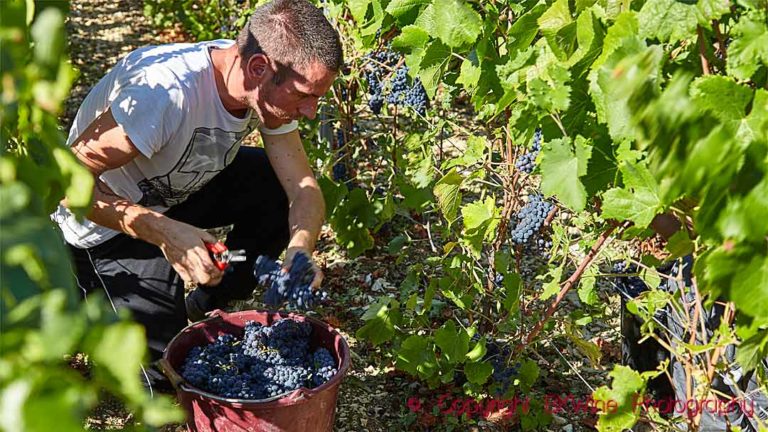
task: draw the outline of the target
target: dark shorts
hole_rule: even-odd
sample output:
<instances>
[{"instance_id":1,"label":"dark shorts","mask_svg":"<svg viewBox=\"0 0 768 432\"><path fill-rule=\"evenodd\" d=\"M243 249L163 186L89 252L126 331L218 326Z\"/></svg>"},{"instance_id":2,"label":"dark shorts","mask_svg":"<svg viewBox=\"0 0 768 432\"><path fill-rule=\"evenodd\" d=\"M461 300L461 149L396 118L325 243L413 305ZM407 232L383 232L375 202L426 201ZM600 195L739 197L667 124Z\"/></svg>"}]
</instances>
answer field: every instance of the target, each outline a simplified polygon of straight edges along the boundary
<instances>
[{"instance_id":1,"label":"dark shorts","mask_svg":"<svg viewBox=\"0 0 768 432\"><path fill-rule=\"evenodd\" d=\"M272 168L263 149L242 146L233 162L206 185L183 202L169 209L165 214L169 217L205 229L234 225L225 242L230 249L246 249L247 262L233 264L232 271L226 273L220 285L213 287L200 287L209 302L206 308L223 307L231 300L250 298L256 283L251 270L256 257L266 254L276 259L287 246L289 237L287 197ZM145 327L151 360L159 359L168 342L188 323L184 303L184 283L156 246L121 233L104 243L88 249L72 248L78 285L84 298L90 293L103 292L115 308L125 308L131 311L134 319Z\"/></svg>"}]
</instances>

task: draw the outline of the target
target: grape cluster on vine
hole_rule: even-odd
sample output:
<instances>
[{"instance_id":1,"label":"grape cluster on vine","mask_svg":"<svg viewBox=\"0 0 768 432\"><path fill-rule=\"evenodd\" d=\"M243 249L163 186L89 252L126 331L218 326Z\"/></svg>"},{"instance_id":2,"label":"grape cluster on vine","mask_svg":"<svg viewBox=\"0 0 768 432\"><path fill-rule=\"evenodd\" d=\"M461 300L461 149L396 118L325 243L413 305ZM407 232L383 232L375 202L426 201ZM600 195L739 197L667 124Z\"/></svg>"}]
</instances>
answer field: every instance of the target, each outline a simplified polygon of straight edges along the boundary
<instances>
[{"instance_id":1,"label":"grape cluster on vine","mask_svg":"<svg viewBox=\"0 0 768 432\"><path fill-rule=\"evenodd\" d=\"M418 114L425 116L428 104L426 91L419 78L412 79L409 84L408 67L400 63L401 55L389 49L384 49L370 53L365 57L370 60L368 67L364 74L368 87L369 98L368 103L369 107L374 114L379 114L385 102L399 106L407 106L413 108Z\"/></svg>"},{"instance_id":2,"label":"grape cluster on vine","mask_svg":"<svg viewBox=\"0 0 768 432\"><path fill-rule=\"evenodd\" d=\"M293 258L289 272L284 272L280 263L271 259L267 256L262 255L257 258L254 267L254 275L260 285L267 287L264 296L264 302L273 307L277 307L287 302L289 306L297 309L312 308L316 303L327 300L328 296L327 292L314 292L310 286L314 276L312 264L306 254L298 251Z\"/></svg>"},{"instance_id":3,"label":"grape cluster on vine","mask_svg":"<svg viewBox=\"0 0 768 432\"><path fill-rule=\"evenodd\" d=\"M336 361L330 351L322 347L311 353L310 344L312 329L310 323L287 319L282 319L269 326L252 321L246 322L243 338L230 334L222 334L211 344L193 347L189 352L181 368L181 375L193 386L223 397L242 399L264 399L280 395L302 387L313 388L321 385L330 380L337 372Z\"/></svg>"},{"instance_id":4,"label":"grape cluster on vine","mask_svg":"<svg viewBox=\"0 0 768 432\"><path fill-rule=\"evenodd\" d=\"M349 173L346 164L341 160L345 157L345 153L343 150L339 152L339 160L332 166L332 171L333 181L343 183L349 180ZM345 140L344 131L340 128L336 130L336 149L341 149L345 144Z\"/></svg>"},{"instance_id":5,"label":"grape cluster on vine","mask_svg":"<svg viewBox=\"0 0 768 432\"><path fill-rule=\"evenodd\" d=\"M641 293L647 290L648 288L644 281L638 276L638 269L637 265L625 262L624 260L613 264L612 271L616 276L614 278L615 287L619 290L619 293L626 297L633 298L637 297Z\"/></svg>"},{"instance_id":6,"label":"grape cluster on vine","mask_svg":"<svg viewBox=\"0 0 768 432\"><path fill-rule=\"evenodd\" d=\"M555 205L545 200L541 194L534 194L528 196L528 202L519 211L516 216L517 222L511 229L511 237L514 243L522 245L526 244L535 234L539 232L548 215Z\"/></svg>"},{"instance_id":7,"label":"grape cluster on vine","mask_svg":"<svg viewBox=\"0 0 768 432\"><path fill-rule=\"evenodd\" d=\"M536 168L535 162L541 149L542 136L542 132L540 128L537 128L533 138L533 144L530 150L521 156L515 163L516 168L523 172L530 174Z\"/></svg>"},{"instance_id":8,"label":"grape cluster on vine","mask_svg":"<svg viewBox=\"0 0 768 432\"><path fill-rule=\"evenodd\" d=\"M506 344L502 346L500 342L494 341L489 341L486 345L486 353L484 357L484 361L489 361L493 369L492 375L490 380L491 384L491 389L495 395L500 396L505 394L510 388L519 374L520 363L518 362L512 365L508 364L508 360L511 354L511 348Z\"/></svg>"}]
</instances>

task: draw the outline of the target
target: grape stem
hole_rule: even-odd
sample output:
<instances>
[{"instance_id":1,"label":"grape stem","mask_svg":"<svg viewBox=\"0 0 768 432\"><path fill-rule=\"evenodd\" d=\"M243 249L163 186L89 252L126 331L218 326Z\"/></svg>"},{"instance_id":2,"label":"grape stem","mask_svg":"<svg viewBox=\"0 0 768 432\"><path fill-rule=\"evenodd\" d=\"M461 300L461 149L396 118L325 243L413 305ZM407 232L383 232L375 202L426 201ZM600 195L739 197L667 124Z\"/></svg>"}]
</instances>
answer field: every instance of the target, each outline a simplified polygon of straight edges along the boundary
<instances>
[{"instance_id":1,"label":"grape stem","mask_svg":"<svg viewBox=\"0 0 768 432\"><path fill-rule=\"evenodd\" d=\"M718 49L721 53L723 62L727 61L727 50L723 36L720 30L720 24L718 20L712 20L712 26L714 30L716 37L718 41Z\"/></svg>"},{"instance_id":2,"label":"grape stem","mask_svg":"<svg viewBox=\"0 0 768 432\"><path fill-rule=\"evenodd\" d=\"M710 75L711 71L709 66L709 62L707 58L706 53L705 41L702 28L701 26L697 26L697 35L702 71L704 75Z\"/></svg>"}]
</instances>

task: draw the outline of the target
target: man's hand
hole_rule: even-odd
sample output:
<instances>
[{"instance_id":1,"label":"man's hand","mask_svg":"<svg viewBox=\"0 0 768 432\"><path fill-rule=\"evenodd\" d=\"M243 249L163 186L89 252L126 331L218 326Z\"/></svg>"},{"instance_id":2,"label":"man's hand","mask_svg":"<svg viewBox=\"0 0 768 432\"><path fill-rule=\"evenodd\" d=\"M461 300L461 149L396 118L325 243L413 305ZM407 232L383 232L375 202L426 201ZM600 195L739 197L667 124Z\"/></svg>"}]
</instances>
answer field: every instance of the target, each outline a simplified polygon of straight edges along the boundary
<instances>
[{"instance_id":1,"label":"man's hand","mask_svg":"<svg viewBox=\"0 0 768 432\"><path fill-rule=\"evenodd\" d=\"M205 231L188 224L166 218L163 229L164 235L158 245L166 258L183 280L209 286L215 286L221 282L224 272L218 269L212 259L204 243L215 243L217 239Z\"/></svg>"},{"instance_id":2,"label":"man's hand","mask_svg":"<svg viewBox=\"0 0 768 432\"><path fill-rule=\"evenodd\" d=\"M296 253L303 252L307 257L312 266L312 269L314 273L314 277L310 285L313 290L317 290L320 288L324 275L320 269L312 259L312 253L306 249L297 247L289 247L286 251L283 267L283 271L288 272L293 262L293 259Z\"/></svg>"}]
</instances>

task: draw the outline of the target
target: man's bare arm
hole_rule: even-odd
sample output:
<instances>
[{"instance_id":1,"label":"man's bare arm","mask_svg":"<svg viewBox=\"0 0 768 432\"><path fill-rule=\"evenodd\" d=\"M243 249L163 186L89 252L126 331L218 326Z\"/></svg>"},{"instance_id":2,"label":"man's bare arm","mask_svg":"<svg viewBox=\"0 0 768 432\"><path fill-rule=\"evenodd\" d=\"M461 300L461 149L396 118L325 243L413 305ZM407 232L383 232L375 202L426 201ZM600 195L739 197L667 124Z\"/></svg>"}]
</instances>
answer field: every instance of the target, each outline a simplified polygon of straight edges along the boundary
<instances>
[{"instance_id":1,"label":"man's bare arm","mask_svg":"<svg viewBox=\"0 0 768 432\"><path fill-rule=\"evenodd\" d=\"M111 111L107 110L91 123L72 146L72 150L78 159L95 177L95 184L93 196L93 205L87 217L96 224L119 231L158 246L175 269L184 280L209 285L219 284L223 273L216 268L209 256L203 242L216 242L215 238L206 232L190 225L169 218L160 213L134 203L111 190L99 177L104 172L124 165L139 156L139 152L112 116ZM66 199L62 202L66 207Z\"/></svg>"},{"instance_id":2,"label":"man's bare arm","mask_svg":"<svg viewBox=\"0 0 768 432\"><path fill-rule=\"evenodd\" d=\"M325 204L322 192L310 167L308 159L304 151L298 131L294 131L286 134L273 136L263 135L266 152L276 174L287 195L290 204L289 215L289 224L291 232L291 236L286 254L286 262L290 262L292 255L299 250L305 251L311 256L324 221L325 213ZM319 287L322 280L322 273L316 268L316 276L312 287Z\"/></svg>"}]
</instances>

